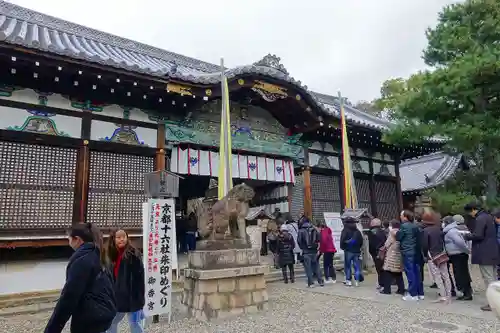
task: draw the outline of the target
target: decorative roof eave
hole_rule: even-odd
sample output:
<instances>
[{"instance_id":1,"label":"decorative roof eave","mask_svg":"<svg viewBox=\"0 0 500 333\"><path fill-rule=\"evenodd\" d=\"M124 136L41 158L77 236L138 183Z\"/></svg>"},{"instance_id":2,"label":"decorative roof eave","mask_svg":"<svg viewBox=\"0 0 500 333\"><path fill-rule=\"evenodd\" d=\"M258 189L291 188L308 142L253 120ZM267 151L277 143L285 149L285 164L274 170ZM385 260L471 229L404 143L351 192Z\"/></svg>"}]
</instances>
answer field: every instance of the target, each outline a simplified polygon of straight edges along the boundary
<instances>
[{"instance_id":1,"label":"decorative roof eave","mask_svg":"<svg viewBox=\"0 0 500 333\"><path fill-rule=\"evenodd\" d=\"M164 50L148 45L69 22L0 0L0 41L10 45L17 45L30 49L83 61L113 68L141 74L152 78L184 82L197 85L214 85L220 83L220 66ZM309 106L320 114L339 118L339 112L334 97L313 92L299 81L294 79L280 62L278 57L269 54L261 60L251 65L236 67L225 71L228 79L237 79L242 76L255 75L268 77L294 86ZM387 129L391 123L385 120L366 113L346 105L346 116L348 123L380 131Z\"/></svg>"},{"instance_id":2,"label":"decorative roof eave","mask_svg":"<svg viewBox=\"0 0 500 333\"><path fill-rule=\"evenodd\" d=\"M130 40L63 20L0 0L0 41L9 44L76 59L159 78L188 82L193 84L210 85L220 83L220 66L212 64ZM251 65L238 67L226 70L226 74L229 79L236 79L241 76L248 75L262 75L294 85L312 108L316 108L324 114L338 117L337 113L326 103L319 100L318 95L308 90L307 86L290 76L278 57L269 54L261 60ZM383 129L379 119L370 119L366 122L356 120L348 114L348 121L366 127L377 129Z\"/></svg>"},{"instance_id":3,"label":"decorative roof eave","mask_svg":"<svg viewBox=\"0 0 500 333\"><path fill-rule=\"evenodd\" d=\"M422 156L412 159L403 161L400 166L400 171L402 187L402 192L407 195L412 194L416 194L428 191L444 183L447 179L453 175L460 164L464 162L463 154L454 156L445 154L441 152L431 154ZM415 180L417 175L423 175L426 179L418 184L408 185L404 184ZM440 163L439 167L432 166L432 163ZM405 168L409 168L409 173L405 172ZM406 177L410 178L405 180Z\"/></svg>"}]
</instances>

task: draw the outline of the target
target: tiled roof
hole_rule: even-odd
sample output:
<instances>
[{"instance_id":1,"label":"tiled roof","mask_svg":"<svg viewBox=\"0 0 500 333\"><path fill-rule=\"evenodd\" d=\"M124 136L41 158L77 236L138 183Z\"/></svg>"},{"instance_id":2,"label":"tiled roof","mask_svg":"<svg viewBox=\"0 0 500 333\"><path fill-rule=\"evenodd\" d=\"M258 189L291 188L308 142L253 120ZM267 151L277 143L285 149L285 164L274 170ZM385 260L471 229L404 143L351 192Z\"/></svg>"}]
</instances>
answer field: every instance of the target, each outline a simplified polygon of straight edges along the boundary
<instances>
[{"instance_id":1,"label":"tiled roof","mask_svg":"<svg viewBox=\"0 0 500 333\"><path fill-rule=\"evenodd\" d=\"M215 84L220 82L220 66L164 50L66 21L3 1L0 1L0 42L4 42L69 57L158 77L167 77L189 82L203 84ZM229 79L246 74L261 74L293 84L312 99L324 113L339 116L338 102L334 97L309 91L307 87L293 78L279 62L279 57L268 55L262 60L250 65L226 69L226 75ZM373 116L346 105L346 116L349 122L363 126L380 130L387 128L390 122Z\"/></svg>"},{"instance_id":2,"label":"tiled roof","mask_svg":"<svg viewBox=\"0 0 500 333\"><path fill-rule=\"evenodd\" d=\"M453 156L440 152L430 154L418 157L418 158L402 161L400 165L400 172L402 192L419 191L435 187L441 184L448 178L453 175L462 160L462 155Z\"/></svg>"}]
</instances>

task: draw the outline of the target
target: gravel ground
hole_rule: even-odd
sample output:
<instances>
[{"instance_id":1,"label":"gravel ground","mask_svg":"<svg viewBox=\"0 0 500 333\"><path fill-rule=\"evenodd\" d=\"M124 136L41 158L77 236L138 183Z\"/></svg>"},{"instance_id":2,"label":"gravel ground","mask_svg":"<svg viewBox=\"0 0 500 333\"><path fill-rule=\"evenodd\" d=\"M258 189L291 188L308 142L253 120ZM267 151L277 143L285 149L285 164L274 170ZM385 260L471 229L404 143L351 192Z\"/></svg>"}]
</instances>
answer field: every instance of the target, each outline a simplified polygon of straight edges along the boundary
<instances>
[{"instance_id":1,"label":"gravel ground","mask_svg":"<svg viewBox=\"0 0 500 333\"><path fill-rule=\"evenodd\" d=\"M427 301L417 304L405 303L395 296L373 296L375 292L369 282L360 288L347 288L339 284L322 288L306 289L302 280L293 285L285 285L281 283L273 283L268 286L270 296L269 310L264 313L243 316L228 320L224 320L207 323L197 322L187 318L180 313L179 307L174 305L173 323L169 324L162 317L159 324L148 326L147 332L177 333L181 332L200 333L205 332L230 333L260 333L299 332L303 333L382 332L386 333L399 332L450 332L476 332L487 333L500 331L500 322L489 313L483 315L479 312L472 312L470 316L467 307L463 307L458 303L452 307L440 307ZM0 332L11 333L41 333L50 313L40 313L0 319ZM124 323L121 333L130 332Z\"/></svg>"}]
</instances>

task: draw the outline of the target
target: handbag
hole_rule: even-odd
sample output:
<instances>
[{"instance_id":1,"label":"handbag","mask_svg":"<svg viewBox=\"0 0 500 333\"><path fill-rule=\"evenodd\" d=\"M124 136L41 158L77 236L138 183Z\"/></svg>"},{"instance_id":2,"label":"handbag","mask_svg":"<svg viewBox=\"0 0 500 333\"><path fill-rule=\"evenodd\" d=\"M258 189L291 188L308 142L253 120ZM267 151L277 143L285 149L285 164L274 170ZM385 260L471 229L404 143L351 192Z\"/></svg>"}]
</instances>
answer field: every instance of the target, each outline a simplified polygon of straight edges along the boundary
<instances>
[{"instance_id":1,"label":"handbag","mask_svg":"<svg viewBox=\"0 0 500 333\"><path fill-rule=\"evenodd\" d=\"M444 251L433 257L432 257L429 252L429 256L434 265L438 266L449 261L449 258L446 252L447 251Z\"/></svg>"},{"instance_id":2,"label":"handbag","mask_svg":"<svg viewBox=\"0 0 500 333\"><path fill-rule=\"evenodd\" d=\"M385 259L387 252L387 248L384 246L382 246L378 251L377 258L381 260L385 260Z\"/></svg>"}]
</instances>

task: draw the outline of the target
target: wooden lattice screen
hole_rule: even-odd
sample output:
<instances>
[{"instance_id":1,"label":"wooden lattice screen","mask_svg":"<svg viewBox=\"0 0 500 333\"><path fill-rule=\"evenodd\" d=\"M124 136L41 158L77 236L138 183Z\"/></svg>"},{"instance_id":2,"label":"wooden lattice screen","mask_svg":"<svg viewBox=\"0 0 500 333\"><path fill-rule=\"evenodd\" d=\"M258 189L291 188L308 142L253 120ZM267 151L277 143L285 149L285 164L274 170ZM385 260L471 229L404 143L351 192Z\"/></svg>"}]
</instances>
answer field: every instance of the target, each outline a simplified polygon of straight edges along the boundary
<instances>
[{"instance_id":1,"label":"wooden lattice screen","mask_svg":"<svg viewBox=\"0 0 500 333\"><path fill-rule=\"evenodd\" d=\"M397 191L397 187L395 182L384 182L376 181L375 184L375 193L377 209L378 214L380 219L392 219L397 218L399 213L398 208Z\"/></svg>"},{"instance_id":2,"label":"wooden lattice screen","mask_svg":"<svg viewBox=\"0 0 500 333\"><path fill-rule=\"evenodd\" d=\"M70 227L72 223L75 177L77 153L74 149L0 141L0 229L57 229Z\"/></svg>"},{"instance_id":3,"label":"wooden lattice screen","mask_svg":"<svg viewBox=\"0 0 500 333\"><path fill-rule=\"evenodd\" d=\"M361 179L355 178L355 184L357 196L358 204L358 208L366 208L371 215L371 202L370 189L369 180L365 179Z\"/></svg>"},{"instance_id":4,"label":"wooden lattice screen","mask_svg":"<svg viewBox=\"0 0 500 333\"><path fill-rule=\"evenodd\" d=\"M102 228L133 228L140 229L142 226L142 205L146 200L144 192L144 174L153 171L154 165L154 157L149 157L103 152L92 151L90 155L90 170L88 204L87 221L94 223Z\"/></svg>"},{"instance_id":5,"label":"wooden lattice screen","mask_svg":"<svg viewBox=\"0 0 500 333\"><path fill-rule=\"evenodd\" d=\"M303 178L302 174L299 174L295 175L295 183L292 189L291 198L290 212L293 218L297 218L300 211L300 210L304 208L304 197Z\"/></svg>"},{"instance_id":6,"label":"wooden lattice screen","mask_svg":"<svg viewBox=\"0 0 500 333\"><path fill-rule=\"evenodd\" d=\"M312 207L312 215L313 221L320 221L324 219L323 212L341 212L341 207L340 194L339 189L340 179L338 176L334 176L315 174L311 174Z\"/></svg>"}]
</instances>

